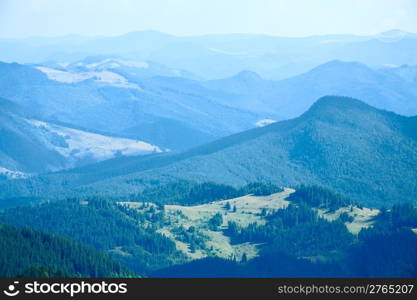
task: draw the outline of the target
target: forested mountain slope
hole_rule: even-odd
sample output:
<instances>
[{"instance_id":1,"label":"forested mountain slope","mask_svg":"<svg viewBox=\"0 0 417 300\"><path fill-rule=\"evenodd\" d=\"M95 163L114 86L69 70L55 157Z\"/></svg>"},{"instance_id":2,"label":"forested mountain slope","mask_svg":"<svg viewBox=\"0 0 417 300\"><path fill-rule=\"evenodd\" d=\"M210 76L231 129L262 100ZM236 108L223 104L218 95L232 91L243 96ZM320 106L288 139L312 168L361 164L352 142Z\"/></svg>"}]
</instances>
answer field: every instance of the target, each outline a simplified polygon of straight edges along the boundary
<instances>
[{"instance_id":1,"label":"forested mountain slope","mask_svg":"<svg viewBox=\"0 0 417 300\"><path fill-rule=\"evenodd\" d=\"M69 194L127 196L141 191L145 186L183 179L240 185L250 182L271 182L281 186L293 186L305 183L321 184L343 193L362 203L374 205L405 201L414 201L417 190L417 137L416 133L417 121L416 117L403 117L390 112L379 110L354 99L337 97L325 97L320 99L304 114L296 119L274 123L268 126L243 132L179 154L160 154L142 157L122 158L101 163L70 171L27 180L10 181L2 183L2 199L12 196L44 196L53 192L62 193L71 189Z\"/></svg>"},{"instance_id":2,"label":"forested mountain slope","mask_svg":"<svg viewBox=\"0 0 417 300\"><path fill-rule=\"evenodd\" d=\"M63 277L110 277L133 276L134 273L118 262L114 261L111 257L103 252L82 244L76 242L72 240L26 228L21 229L8 225L0 224L0 233L1 237L0 242L0 273L2 277Z\"/></svg>"}]
</instances>

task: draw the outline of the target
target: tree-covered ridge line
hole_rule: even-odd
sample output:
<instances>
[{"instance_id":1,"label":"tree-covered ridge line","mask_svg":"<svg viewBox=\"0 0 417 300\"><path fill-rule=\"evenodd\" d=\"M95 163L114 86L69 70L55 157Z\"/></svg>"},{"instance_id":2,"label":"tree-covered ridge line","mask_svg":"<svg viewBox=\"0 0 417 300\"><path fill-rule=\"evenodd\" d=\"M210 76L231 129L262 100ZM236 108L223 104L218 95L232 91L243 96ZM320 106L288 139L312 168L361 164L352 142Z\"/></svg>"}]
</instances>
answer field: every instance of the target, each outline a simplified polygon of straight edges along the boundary
<instances>
[{"instance_id":1,"label":"tree-covered ridge line","mask_svg":"<svg viewBox=\"0 0 417 300\"><path fill-rule=\"evenodd\" d=\"M253 182L239 188L223 184L220 184L212 182L206 182L200 183L191 181L181 180L175 182L159 185L155 185L144 189L142 192L130 197L131 201L151 202L155 203L164 204L197 205L214 201L234 198L250 194L257 196L268 195L283 191L282 187L269 183Z\"/></svg>"},{"instance_id":2,"label":"tree-covered ridge line","mask_svg":"<svg viewBox=\"0 0 417 300\"><path fill-rule=\"evenodd\" d=\"M355 204L354 202L347 197L323 187L315 185L306 186L305 184L300 186L296 187L296 192L291 194L287 200L297 203L305 203L312 207L328 210L336 210L339 208Z\"/></svg>"},{"instance_id":3,"label":"tree-covered ridge line","mask_svg":"<svg viewBox=\"0 0 417 300\"><path fill-rule=\"evenodd\" d=\"M106 253L89 246L78 243L71 239L66 238L53 234L48 234L35 230L27 228L19 228L1 223L0 226L0 271L1 277L56 277L60 278L69 277L122 277L137 276L134 272L129 269Z\"/></svg>"}]
</instances>

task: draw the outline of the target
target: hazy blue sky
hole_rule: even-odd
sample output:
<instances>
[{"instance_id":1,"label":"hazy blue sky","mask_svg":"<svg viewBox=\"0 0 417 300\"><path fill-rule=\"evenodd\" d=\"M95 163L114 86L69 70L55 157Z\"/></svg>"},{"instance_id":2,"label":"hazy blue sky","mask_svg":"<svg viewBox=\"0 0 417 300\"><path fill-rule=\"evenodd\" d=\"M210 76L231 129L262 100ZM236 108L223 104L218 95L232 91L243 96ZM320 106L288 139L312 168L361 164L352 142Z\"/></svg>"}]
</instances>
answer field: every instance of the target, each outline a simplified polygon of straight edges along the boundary
<instances>
[{"instance_id":1,"label":"hazy blue sky","mask_svg":"<svg viewBox=\"0 0 417 300\"><path fill-rule=\"evenodd\" d=\"M260 33L284 36L300 36L335 33L372 34L395 28L417 33L417 0L217 0L19 0L0 0L0 37L17 37L77 34L88 35L115 35L138 30L152 29L179 35L191 35L213 33Z\"/></svg>"}]
</instances>

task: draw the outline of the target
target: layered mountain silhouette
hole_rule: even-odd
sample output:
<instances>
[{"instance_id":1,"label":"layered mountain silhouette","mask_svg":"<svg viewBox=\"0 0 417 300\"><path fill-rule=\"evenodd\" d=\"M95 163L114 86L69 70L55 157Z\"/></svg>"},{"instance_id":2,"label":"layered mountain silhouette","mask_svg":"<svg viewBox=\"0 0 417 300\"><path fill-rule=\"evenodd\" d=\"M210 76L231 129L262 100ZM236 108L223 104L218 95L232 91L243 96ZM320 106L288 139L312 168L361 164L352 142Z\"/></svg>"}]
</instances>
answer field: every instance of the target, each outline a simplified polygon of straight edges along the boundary
<instances>
[{"instance_id":1,"label":"layered mountain silhouette","mask_svg":"<svg viewBox=\"0 0 417 300\"><path fill-rule=\"evenodd\" d=\"M261 112L277 119L286 119L296 117L306 111L317 99L326 95L336 95L357 98L375 107L388 110L405 115L417 115L417 87L416 83L417 69L411 66L391 67L376 69L357 62L349 62L334 60L318 66L308 72L285 80L275 81L263 79L252 72L242 72L230 78L206 82L204 85L215 90L219 90L229 93L229 97L224 104L243 109Z\"/></svg>"},{"instance_id":2,"label":"layered mountain silhouette","mask_svg":"<svg viewBox=\"0 0 417 300\"><path fill-rule=\"evenodd\" d=\"M115 55L124 57L130 60L141 60L152 61L172 69L184 70L205 79L217 79L231 76L243 70L253 70L265 78L276 79L283 79L303 73L320 64L336 59L360 62L371 66L417 64L415 52L417 45L417 35L410 33L395 30L375 35L364 36L346 35L323 35L297 38L250 34L235 34L192 36L180 37L154 31L140 31L112 37L84 37L75 35L62 37L38 38L30 38L18 40L8 39L0 39L0 60L7 61L16 61L22 63L41 63L47 61L54 61L58 63L75 62L83 59L88 56L107 55Z\"/></svg>"},{"instance_id":3,"label":"layered mountain silhouette","mask_svg":"<svg viewBox=\"0 0 417 300\"><path fill-rule=\"evenodd\" d=\"M19 104L25 112L34 118L63 123L93 131L97 131L110 135L115 135L138 139L173 150L182 150L234 133L251 128L255 122L262 118L259 114L221 104L217 99L225 97L222 93L206 89L195 81L177 77L158 76L149 78L134 74L132 69L140 71L149 65L130 62L132 66L123 68L114 68L111 62L101 59L85 62L76 70L72 67L59 69L42 66L0 63L0 96ZM118 65L124 63L117 60ZM87 68L90 64L95 66ZM155 130L159 130L156 136Z\"/></svg>"},{"instance_id":4,"label":"layered mountain silhouette","mask_svg":"<svg viewBox=\"0 0 417 300\"><path fill-rule=\"evenodd\" d=\"M196 181L211 181L236 185L257 181L270 182L284 186L295 186L301 184L320 184L344 193L359 203L378 206L393 202L414 201L417 190L417 117L406 117L372 107L358 100L350 98L329 96L319 99L306 113L295 119L278 122L264 127L250 130L221 139L209 144L178 154L159 154L141 157L119 158L62 173L53 174L35 179L10 181L2 184L0 189L2 198L13 196L34 196L33 191L27 187L37 182L36 197L57 192L65 195L65 190L85 196L95 194L99 191L101 195L124 196L134 194L148 184L185 179Z\"/></svg>"},{"instance_id":5,"label":"layered mountain silhouette","mask_svg":"<svg viewBox=\"0 0 417 300\"><path fill-rule=\"evenodd\" d=\"M212 141L218 138L252 128L262 119L283 120L298 117L308 109L317 99L326 95L337 95L357 98L375 107L408 116L417 114L417 69L411 66L389 67L377 69L355 62L332 61L319 66L306 73L288 79L276 81L264 79L253 71L243 71L229 78L209 81L199 81L183 77L168 77L164 75L175 71L160 70L151 63L127 61L121 59L98 56L88 58L65 67L45 65L39 66L0 63L0 96L19 104L26 113L36 119L43 119L61 123L91 131L137 139L171 150L183 150Z\"/></svg>"}]
</instances>

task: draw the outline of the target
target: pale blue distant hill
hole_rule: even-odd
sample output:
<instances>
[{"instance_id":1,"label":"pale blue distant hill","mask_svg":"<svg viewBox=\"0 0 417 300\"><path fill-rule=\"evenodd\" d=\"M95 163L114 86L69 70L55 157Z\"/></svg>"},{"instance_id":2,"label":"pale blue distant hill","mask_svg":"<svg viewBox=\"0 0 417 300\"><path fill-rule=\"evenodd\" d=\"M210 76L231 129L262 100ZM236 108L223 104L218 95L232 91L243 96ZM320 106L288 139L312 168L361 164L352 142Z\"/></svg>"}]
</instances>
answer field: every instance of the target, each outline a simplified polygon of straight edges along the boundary
<instances>
[{"instance_id":1,"label":"pale blue distant hill","mask_svg":"<svg viewBox=\"0 0 417 300\"><path fill-rule=\"evenodd\" d=\"M295 117L303 113L317 98L327 95L334 95L354 97L378 108L389 110L404 115L417 115L417 87L416 83L417 73L417 67L404 65L399 67L371 68L363 64L355 62L347 62L335 60L321 65L303 74L285 80L275 81L263 79L253 72L242 72L232 77L225 79L205 82L204 85L209 88L226 92L231 95L225 104L243 109L247 109L259 112L270 113L271 117L279 119L285 119Z\"/></svg>"},{"instance_id":2,"label":"pale blue distant hill","mask_svg":"<svg viewBox=\"0 0 417 300\"><path fill-rule=\"evenodd\" d=\"M160 70L162 75L154 76L159 71L146 63L132 62L133 66L99 67L88 68L85 63L79 66L59 67L28 65L0 63L0 96L21 106L24 111L33 118L63 123L93 131L98 131L106 134L129 137L142 140L172 150L182 150L230 134L254 127L256 122L264 116L258 114L221 104L227 96L224 92L208 90L197 81L184 78L163 76L164 72L170 72L169 69ZM95 65L97 62L90 61L87 63ZM109 64L122 62L107 61ZM149 68L152 74L145 74ZM104 62L100 57L98 63Z\"/></svg>"},{"instance_id":3,"label":"pale blue distant hill","mask_svg":"<svg viewBox=\"0 0 417 300\"><path fill-rule=\"evenodd\" d=\"M105 37L88 37L72 36L52 38L32 38L20 40L4 39L0 41L0 60L10 62L15 61L23 63L38 63L51 60L59 62L73 62L92 55L122 56L134 60L149 60L172 68L184 70L206 79L217 79L227 77L244 70L255 71L265 78L276 79L283 79L303 73L320 64L336 59L360 62L371 66L398 65L406 64L417 65L417 58L414 51L417 47L417 34L394 30L375 35L366 36L344 35L326 35L295 38L248 34L234 34L179 37L155 31L146 31L132 32L121 36Z\"/></svg>"}]
</instances>

